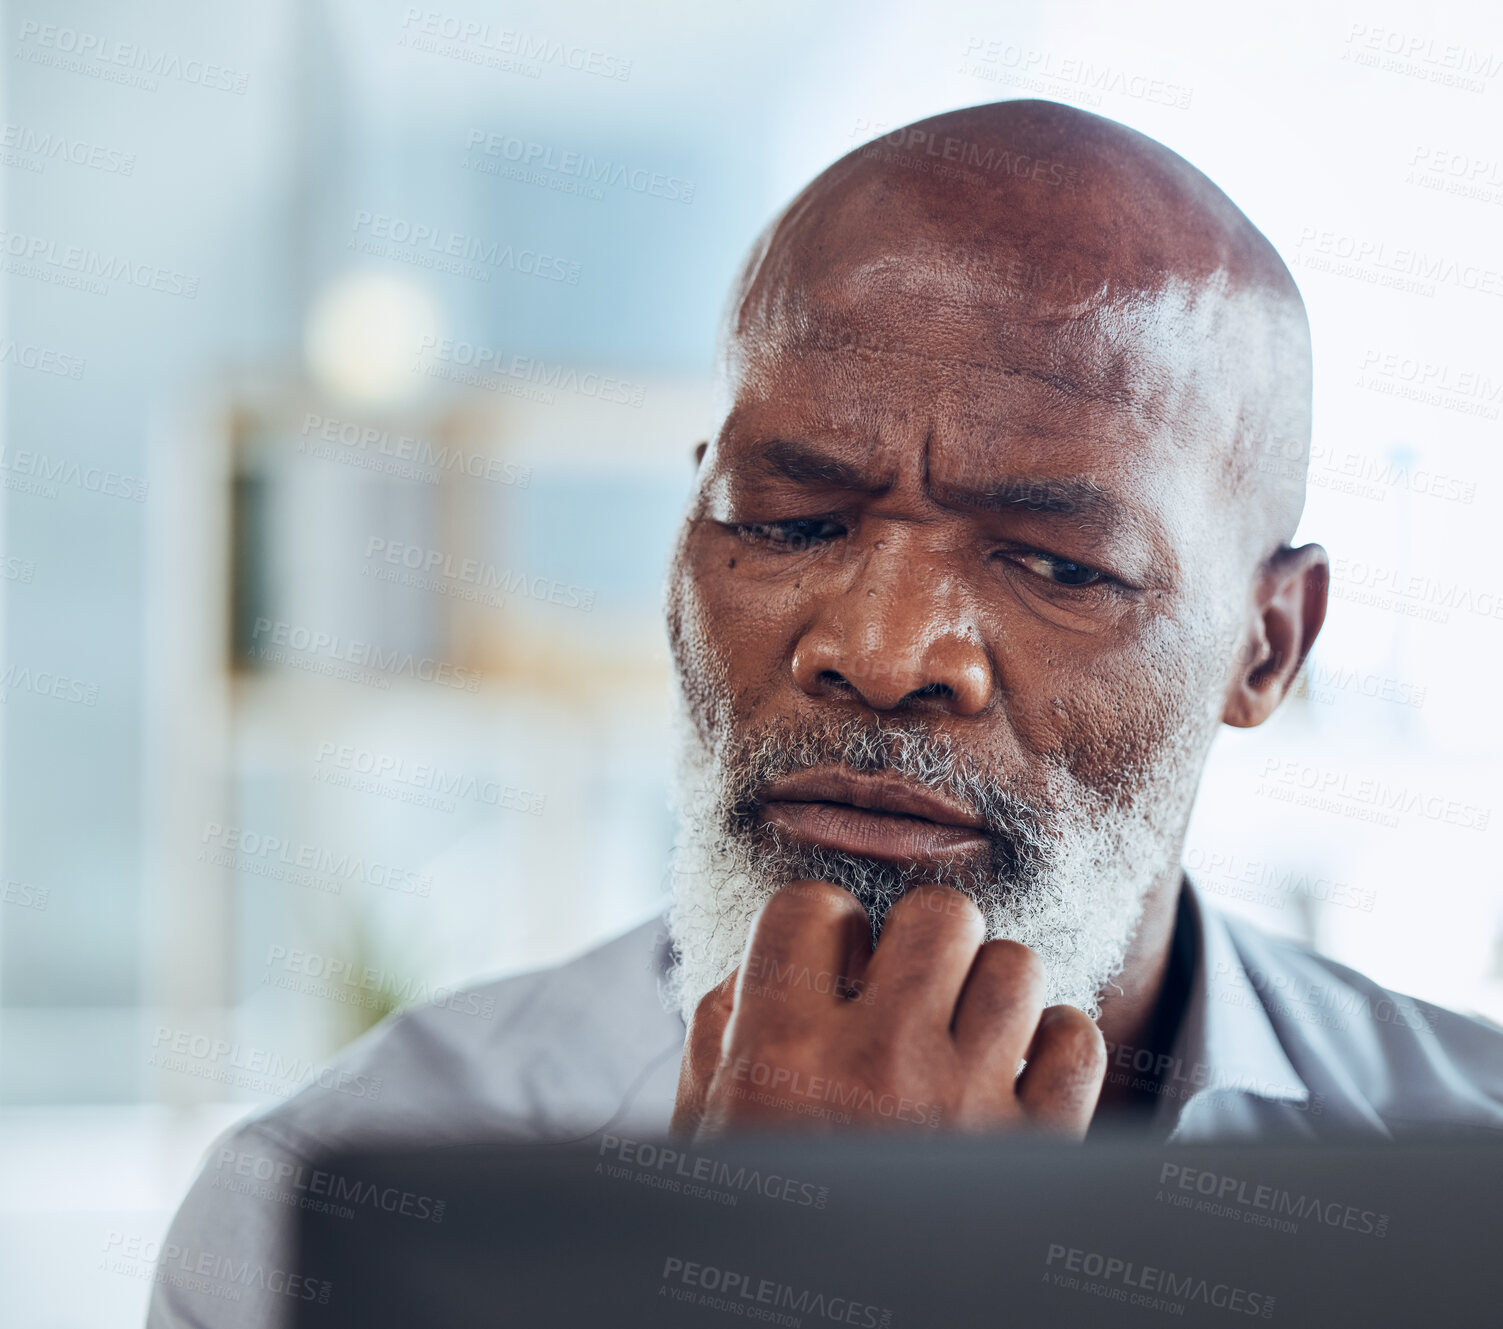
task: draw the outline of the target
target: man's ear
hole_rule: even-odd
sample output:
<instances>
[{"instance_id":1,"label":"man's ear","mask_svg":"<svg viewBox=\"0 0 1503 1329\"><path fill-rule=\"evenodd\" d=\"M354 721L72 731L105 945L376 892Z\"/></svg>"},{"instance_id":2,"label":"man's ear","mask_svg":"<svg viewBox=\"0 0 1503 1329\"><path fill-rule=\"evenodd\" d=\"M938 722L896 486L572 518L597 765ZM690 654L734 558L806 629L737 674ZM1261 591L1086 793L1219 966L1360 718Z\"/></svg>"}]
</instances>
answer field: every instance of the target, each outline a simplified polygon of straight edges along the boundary
<instances>
[{"instance_id":1,"label":"man's ear","mask_svg":"<svg viewBox=\"0 0 1503 1329\"><path fill-rule=\"evenodd\" d=\"M708 441L701 441L695 447L693 455L696 468L701 464L708 447Z\"/></svg>"},{"instance_id":2,"label":"man's ear","mask_svg":"<svg viewBox=\"0 0 1503 1329\"><path fill-rule=\"evenodd\" d=\"M1271 556L1260 571L1257 589L1256 615L1242 644L1239 669L1228 692L1222 720L1233 727L1254 727L1261 724L1276 710L1293 683L1325 619L1329 585L1329 560L1322 546L1311 544L1295 549L1284 547Z\"/></svg>"}]
</instances>

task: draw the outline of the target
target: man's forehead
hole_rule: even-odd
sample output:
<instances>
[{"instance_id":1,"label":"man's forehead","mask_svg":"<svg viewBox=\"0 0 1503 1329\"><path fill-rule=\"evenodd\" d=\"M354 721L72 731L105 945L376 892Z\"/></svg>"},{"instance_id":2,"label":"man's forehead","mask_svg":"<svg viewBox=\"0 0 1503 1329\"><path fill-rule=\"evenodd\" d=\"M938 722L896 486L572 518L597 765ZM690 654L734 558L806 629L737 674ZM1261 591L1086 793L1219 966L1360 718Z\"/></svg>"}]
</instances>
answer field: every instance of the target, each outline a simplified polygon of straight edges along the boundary
<instances>
[{"instance_id":1,"label":"man's forehead","mask_svg":"<svg viewBox=\"0 0 1503 1329\"><path fill-rule=\"evenodd\" d=\"M1201 464L1229 420L1206 392L1200 367L1173 349L1181 333L1176 310L1162 300L1126 310L1121 303L1081 321L1050 317L1037 305L1028 319L1002 319L984 307L930 308L906 320L887 309L816 310L805 304L803 318L776 318L744 340L729 412L717 443L716 470L732 484L765 482L876 493L919 482L928 497L948 507L982 513L1021 510L1070 516L1078 526L1178 529L1190 512L1209 508L1221 469Z\"/></svg>"},{"instance_id":2,"label":"man's forehead","mask_svg":"<svg viewBox=\"0 0 1503 1329\"><path fill-rule=\"evenodd\" d=\"M722 444L733 447L776 438L823 440L850 456L895 457L924 437L929 443L929 466L936 479L972 471L1069 473L1158 460L1180 461L1187 450L1203 448L1227 425L1230 402L1219 401L1194 348L1177 349L1180 331L1149 310L1134 318L1103 316L1080 326L951 317L925 329L917 320L809 318L783 323L746 338L736 358Z\"/></svg>"},{"instance_id":3,"label":"man's forehead","mask_svg":"<svg viewBox=\"0 0 1503 1329\"><path fill-rule=\"evenodd\" d=\"M825 276L810 286L795 281L755 302L732 333L729 360L732 370L782 375L802 369L845 377L868 364L890 382L901 383L905 375L932 384L964 379L969 385L1028 376L1072 396L1093 396L1124 405L1172 380L1205 377L1207 341L1225 335L1241 304L1209 281L1170 280L1150 291L1111 286L1018 290L1001 278L944 273L921 279L869 267L852 270L847 281Z\"/></svg>"},{"instance_id":4,"label":"man's forehead","mask_svg":"<svg viewBox=\"0 0 1503 1329\"><path fill-rule=\"evenodd\" d=\"M1025 100L948 113L918 126L1069 161L1080 169L1068 190L1014 179L921 178L879 154L852 153L820 175L762 233L741 270L721 331L717 407L722 422L709 471L722 475L749 450L777 438L833 442L883 465L923 453L931 480L947 474L1137 477L1139 494L1221 531L1235 514L1259 549L1293 534L1303 486L1268 487L1254 465L1257 448L1304 449L1309 439L1309 335L1297 289L1272 247L1212 182L1168 149L1108 120L1052 104Z\"/></svg>"}]
</instances>

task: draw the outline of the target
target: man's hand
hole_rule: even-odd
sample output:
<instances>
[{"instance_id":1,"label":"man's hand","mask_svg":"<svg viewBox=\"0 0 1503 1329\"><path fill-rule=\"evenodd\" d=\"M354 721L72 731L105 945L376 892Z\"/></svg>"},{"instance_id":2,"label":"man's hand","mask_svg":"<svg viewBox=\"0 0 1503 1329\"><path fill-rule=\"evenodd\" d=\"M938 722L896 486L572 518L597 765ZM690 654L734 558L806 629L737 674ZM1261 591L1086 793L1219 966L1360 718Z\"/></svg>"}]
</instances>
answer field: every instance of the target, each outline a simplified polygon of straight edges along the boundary
<instances>
[{"instance_id":1,"label":"man's hand","mask_svg":"<svg viewBox=\"0 0 1503 1329\"><path fill-rule=\"evenodd\" d=\"M981 912L966 896L945 887L923 886L908 892L889 912L880 942L872 952L868 915L852 894L828 883L802 882L777 893L757 915L740 968L700 1001L689 1029L672 1126L674 1135L707 1138L733 1130L911 1129L922 1126L969 1131L1036 1130L1081 1138L1088 1127L1104 1077L1106 1058L1101 1032L1083 1012L1064 1005L1043 1009L1044 976L1038 956L1020 943L985 941Z\"/></svg>"}]
</instances>

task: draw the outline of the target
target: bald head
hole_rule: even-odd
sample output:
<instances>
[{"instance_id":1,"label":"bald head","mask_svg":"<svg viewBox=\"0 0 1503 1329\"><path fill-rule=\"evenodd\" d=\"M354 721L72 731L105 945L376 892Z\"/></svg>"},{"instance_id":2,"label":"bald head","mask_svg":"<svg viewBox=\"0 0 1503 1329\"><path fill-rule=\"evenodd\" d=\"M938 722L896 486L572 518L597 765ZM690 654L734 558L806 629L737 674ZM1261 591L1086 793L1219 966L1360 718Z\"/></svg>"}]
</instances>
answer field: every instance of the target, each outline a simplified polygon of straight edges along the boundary
<instances>
[{"instance_id":1,"label":"bald head","mask_svg":"<svg viewBox=\"0 0 1503 1329\"><path fill-rule=\"evenodd\" d=\"M1185 462L1215 473L1224 514L1245 534L1245 555L1258 560L1291 538L1302 509L1310 427L1309 328L1294 280L1268 241L1205 174L1162 145L1111 120L1045 101L1010 101L945 113L885 136L837 161L806 188L759 238L734 290L721 342L728 410L743 376L765 372L771 355L843 355L904 365L1028 380L1035 403L1052 394L1061 413L1089 404L1116 407L1160 426Z\"/></svg>"}]
</instances>

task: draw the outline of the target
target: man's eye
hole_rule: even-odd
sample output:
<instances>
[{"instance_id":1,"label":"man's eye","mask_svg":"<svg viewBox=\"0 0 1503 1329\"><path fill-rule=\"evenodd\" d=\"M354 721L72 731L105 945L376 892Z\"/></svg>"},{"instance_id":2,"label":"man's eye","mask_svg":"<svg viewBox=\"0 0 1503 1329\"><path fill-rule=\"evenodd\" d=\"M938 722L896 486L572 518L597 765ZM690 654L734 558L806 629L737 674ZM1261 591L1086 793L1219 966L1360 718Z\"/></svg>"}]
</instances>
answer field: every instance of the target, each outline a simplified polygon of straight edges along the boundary
<instances>
[{"instance_id":1,"label":"man's eye","mask_svg":"<svg viewBox=\"0 0 1503 1329\"><path fill-rule=\"evenodd\" d=\"M836 538L845 533L844 525L832 518L814 517L763 523L743 523L737 528L743 536L770 544L795 549L800 549Z\"/></svg>"},{"instance_id":2,"label":"man's eye","mask_svg":"<svg viewBox=\"0 0 1503 1329\"><path fill-rule=\"evenodd\" d=\"M1070 587L1081 587L1089 585L1102 579L1102 573L1088 566L1037 551L1030 551L1015 556L1020 563L1031 571L1058 585Z\"/></svg>"}]
</instances>

